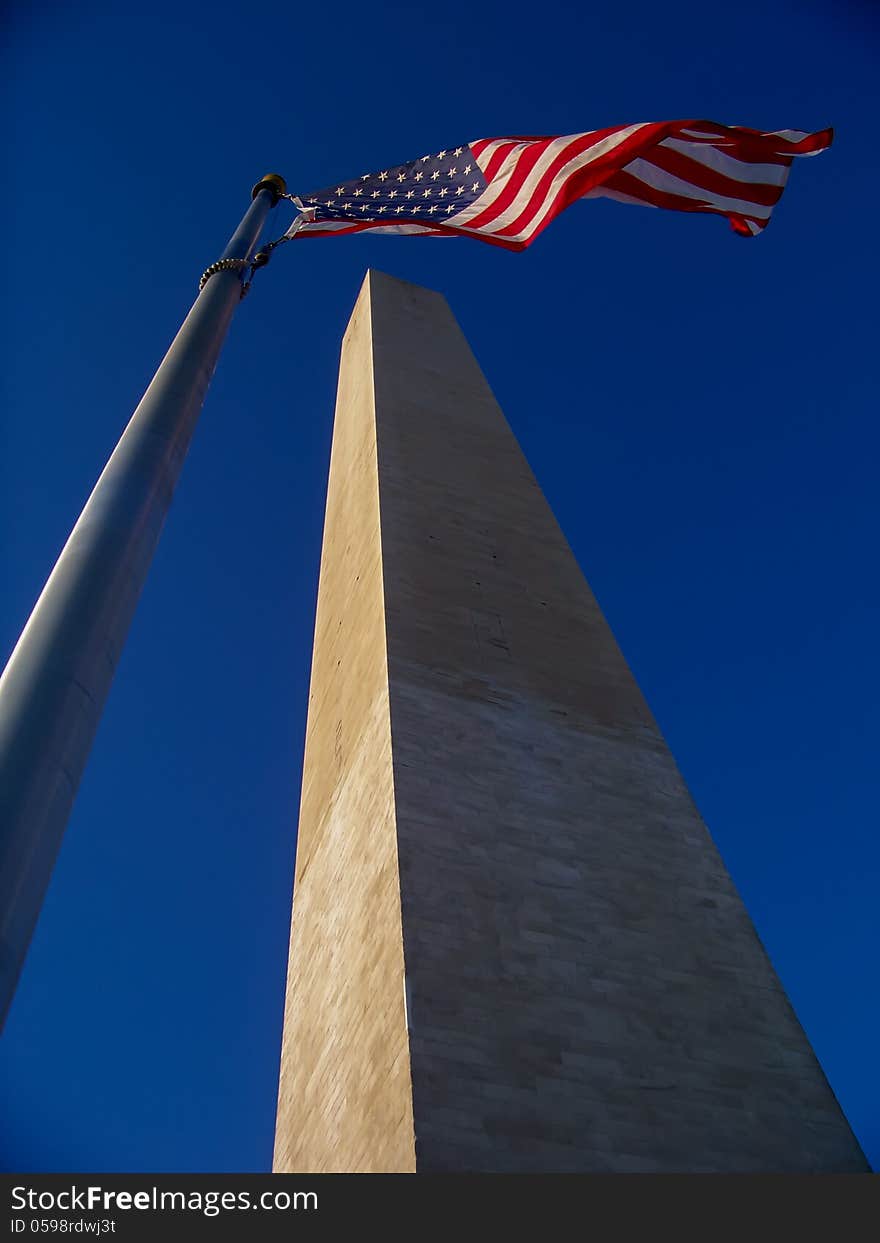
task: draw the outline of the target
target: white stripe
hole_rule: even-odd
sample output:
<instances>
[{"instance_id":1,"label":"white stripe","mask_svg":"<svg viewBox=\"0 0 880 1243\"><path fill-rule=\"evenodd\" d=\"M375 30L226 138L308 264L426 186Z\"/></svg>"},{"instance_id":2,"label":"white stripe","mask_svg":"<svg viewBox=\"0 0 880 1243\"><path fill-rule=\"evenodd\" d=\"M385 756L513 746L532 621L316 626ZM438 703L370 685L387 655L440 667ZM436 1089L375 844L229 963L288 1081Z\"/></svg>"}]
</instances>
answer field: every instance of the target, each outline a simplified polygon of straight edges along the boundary
<instances>
[{"instance_id":1,"label":"white stripe","mask_svg":"<svg viewBox=\"0 0 880 1243\"><path fill-rule=\"evenodd\" d=\"M504 234L505 240L516 241L527 241L537 232L552 209L554 201L559 191L570 178L583 168L601 156L613 150L639 131L648 127L649 123L638 123L608 137L572 159L558 171L545 196L542 206L523 229L515 234ZM499 222L494 220L489 227L494 234L498 232Z\"/></svg>"},{"instance_id":2,"label":"white stripe","mask_svg":"<svg viewBox=\"0 0 880 1243\"><path fill-rule=\"evenodd\" d=\"M505 236L505 240L524 240L536 230L549 211L560 187L577 171L616 148L640 130L646 128L648 123L638 123L617 132L594 144L585 151L569 160L556 174L544 197L542 206L524 230L515 235ZM586 135L576 134L556 140L541 157L531 171L512 204L496 219L486 225L486 231L496 236L517 219L530 201L541 178L560 151ZM458 215L451 217L449 223L456 224L471 219L486 207L485 195Z\"/></svg>"},{"instance_id":3,"label":"white stripe","mask_svg":"<svg viewBox=\"0 0 880 1243\"><path fill-rule=\"evenodd\" d=\"M784 187L788 176L790 166L785 165L749 163L735 159L710 145L691 143L677 139L668 138L659 143L660 148L667 147L731 179L745 183Z\"/></svg>"},{"instance_id":4,"label":"white stripe","mask_svg":"<svg viewBox=\"0 0 880 1243\"><path fill-rule=\"evenodd\" d=\"M429 226L424 226L417 224L383 225L377 223L375 227L386 233L412 234L417 233L432 233L437 234L436 228ZM439 233L438 235L442 236L445 234Z\"/></svg>"},{"instance_id":5,"label":"white stripe","mask_svg":"<svg viewBox=\"0 0 880 1243\"><path fill-rule=\"evenodd\" d=\"M685 128L681 128L678 133L699 139L707 143L728 140L726 135L717 132L692 130Z\"/></svg>"},{"instance_id":6,"label":"white stripe","mask_svg":"<svg viewBox=\"0 0 880 1243\"><path fill-rule=\"evenodd\" d=\"M697 187L655 166L645 159L637 158L625 166L625 172L632 175L642 182L659 190L709 205L720 210L747 215L766 220L771 214L771 206L759 205L747 200L727 197Z\"/></svg>"},{"instance_id":7,"label":"white stripe","mask_svg":"<svg viewBox=\"0 0 880 1243\"><path fill-rule=\"evenodd\" d=\"M583 199L605 197L623 203L656 208L657 205L640 198L607 188L603 185L601 185L581 196Z\"/></svg>"},{"instance_id":8,"label":"white stripe","mask_svg":"<svg viewBox=\"0 0 880 1243\"><path fill-rule=\"evenodd\" d=\"M508 138L500 138L489 143L489 144L479 156L473 155L481 171L484 173L491 159L498 150L515 140Z\"/></svg>"},{"instance_id":9,"label":"white stripe","mask_svg":"<svg viewBox=\"0 0 880 1243\"><path fill-rule=\"evenodd\" d=\"M317 222L304 224L297 230L297 234L309 233L318 234L337 232L342 232L363 225L358 231L380 230L384 232L397 233L436 233L435 226L415 224L393 224L374 219L363 221Z\"/></svg>"},{"instance_id":10,"label":"white stripe","mask_svg":"<svg viewBox=\"0 0 880 1243\"><path fill-rule=\"evenodd\" d=\"M351 228L357 221L342 221L336 222L332 221L322 222L305 222L301 224L297 232L336 231Z\"/></svg>"},{"instance_id":11,"label":"white stripe","mask_svg":"<svg viewBox=\"0 0 880 1243\"><path fill-rule=\"evenodd\" d=\"M798 131L787 129L785 130L773 131L769 132L770 136L777 136L783 138L784 140L795 144L810 136L809 132Z\"/></svg>"},{"instance_id":12,"label":"white stripe","mask_svg":"<svg viewBox=\"0 0 880 1243\"><path fill-rule=\"evenodd\" d=\"M523 208L519 205L528 202L543 174L552 162L574 141L579 139L584 135L569 135L555 139L539 158L521 187L512 203L490 226L493 233L518 216ZM495 192L490 196L488 190L478 199L453 218L457 222L466 222L482 212L496 200L504 185L496 187L497 178L493 178L489 188ZM517 162L525 149L525 145L516 151ZM505 176L505 183L510 177L510 169ZM503 166L507 168L507 160Z\"/></svg>"},{"instance_id":13,"label":"white stripe","mask_svg":"<svg viewBox=\"0 0 880 1243\"><path fill-rule=\"evenodd\" d=\"M496 201L503 191L521 156L530 143L518 143L506 157L480 197L453 218L457 221L466 221L471 219Z\"/></svg>"}]
</instances>

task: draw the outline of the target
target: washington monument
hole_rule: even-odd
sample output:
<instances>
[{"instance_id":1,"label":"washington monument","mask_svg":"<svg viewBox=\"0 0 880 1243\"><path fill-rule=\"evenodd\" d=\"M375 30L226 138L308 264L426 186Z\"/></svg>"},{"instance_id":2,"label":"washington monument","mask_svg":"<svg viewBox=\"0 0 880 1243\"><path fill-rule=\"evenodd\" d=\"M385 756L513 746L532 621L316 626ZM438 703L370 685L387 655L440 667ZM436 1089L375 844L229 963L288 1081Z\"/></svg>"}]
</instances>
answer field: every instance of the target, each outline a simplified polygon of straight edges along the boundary
<instances>
[{"instance_id":1,"label":"washington monument","mask_svg":"<svg viewBox=\"0 0 880 1243\"><path fill-rule=\"evenodd\" d=\"M453 315L440 295L371 271L364 283L343 342L320 575L302 790L274 1164L280 1172L868 1171L868 1167L628 666Z\"/></svg>"}]
</instances>

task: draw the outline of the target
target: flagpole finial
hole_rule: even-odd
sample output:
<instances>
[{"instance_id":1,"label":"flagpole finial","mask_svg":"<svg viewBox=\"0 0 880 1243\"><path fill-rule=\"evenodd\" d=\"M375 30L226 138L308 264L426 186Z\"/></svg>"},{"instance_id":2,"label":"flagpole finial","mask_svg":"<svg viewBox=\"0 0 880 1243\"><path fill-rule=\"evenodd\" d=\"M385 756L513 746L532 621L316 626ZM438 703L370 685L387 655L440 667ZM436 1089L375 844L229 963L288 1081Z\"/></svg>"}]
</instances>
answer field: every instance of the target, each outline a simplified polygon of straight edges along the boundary
<instances>
[{"instance_id":1,"label":"flagpole finial","mask_svg":"<svg viewBox=\"0 0 880 1243\"><path fill-rule=\"evenodd\" d=\"M257 194L264 189L270 190L273 194L275 202L287 192L285 179L278 174L271 173L263 176L256 184L253 188L252 194L252 198L256 198Z\"/></svg>"}]
</instances>

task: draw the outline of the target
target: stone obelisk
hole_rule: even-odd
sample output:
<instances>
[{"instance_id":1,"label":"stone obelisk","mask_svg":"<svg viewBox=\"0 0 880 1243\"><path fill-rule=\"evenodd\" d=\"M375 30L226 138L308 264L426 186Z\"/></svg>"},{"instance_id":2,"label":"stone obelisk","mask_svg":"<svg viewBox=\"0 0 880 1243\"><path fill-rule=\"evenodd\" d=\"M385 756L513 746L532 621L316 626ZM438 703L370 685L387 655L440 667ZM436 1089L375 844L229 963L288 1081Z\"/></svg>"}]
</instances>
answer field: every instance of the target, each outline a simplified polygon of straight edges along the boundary
<instances>
[{"instance_id":1,"label":"stone obelisk","mask_svg":"<svg viewBox=\"0 0 880 1243\"><path fill-rule=\"evenodd\" d=\"M445 301L439 295L371 271L360 294L343 343L322 554L302 790L275 1150L275 1170L300 1172L859 1171L868 1168L642 695L501 411Z\"/></svg>"}]
</instances>

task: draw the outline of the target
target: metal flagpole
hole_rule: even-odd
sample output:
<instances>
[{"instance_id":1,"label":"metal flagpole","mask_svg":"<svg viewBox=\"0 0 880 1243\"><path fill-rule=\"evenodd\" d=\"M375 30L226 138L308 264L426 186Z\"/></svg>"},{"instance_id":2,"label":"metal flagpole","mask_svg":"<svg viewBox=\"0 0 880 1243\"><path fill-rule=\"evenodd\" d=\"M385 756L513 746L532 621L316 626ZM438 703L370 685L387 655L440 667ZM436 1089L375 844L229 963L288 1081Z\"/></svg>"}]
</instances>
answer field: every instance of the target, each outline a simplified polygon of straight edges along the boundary
<instances>
[{"instance_id":1,"label":"metal flagpole","mask_svg":"<svg viewBox=\"0 0 880 1243\"><path fill-rule=\"evenodd\" d=\"M0 680L0 1023L5 1018L37 919L64 830L128 628L160 534L202 404L235 309L241 297L243 274L249 267L267 215L287 189L281 176L269 173L253 189L252 202L219 261L206 270L196 300L105 467L30 616ZM256 257L256 267L267 259L266 252Z\"/></svg>"}]
</instances>

